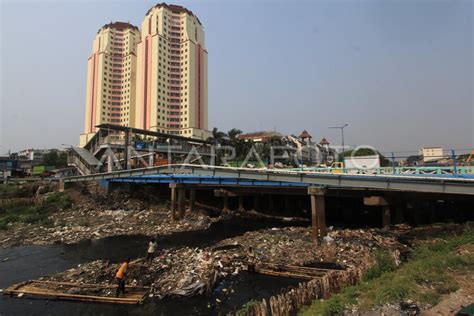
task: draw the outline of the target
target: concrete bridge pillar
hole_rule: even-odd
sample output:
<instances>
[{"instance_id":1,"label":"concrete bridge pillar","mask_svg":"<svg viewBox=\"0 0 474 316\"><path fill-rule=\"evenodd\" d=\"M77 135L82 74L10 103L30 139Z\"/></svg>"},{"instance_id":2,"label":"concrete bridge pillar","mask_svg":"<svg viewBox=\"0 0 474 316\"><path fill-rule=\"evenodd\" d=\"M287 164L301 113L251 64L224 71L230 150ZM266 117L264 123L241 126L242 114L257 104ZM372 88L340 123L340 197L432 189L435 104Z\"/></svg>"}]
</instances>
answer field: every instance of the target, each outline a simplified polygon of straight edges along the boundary
<instances>
[{"instance_id":1,"label":"concrete bridge pillar","mask_svg":"<svg viewBox=\"0 0 474 316\"><path fill-rule=\"evenodd\" d=\"M319 236L323 237L327 235L326 221L325 199L326 190L318 187L308 187L308 193L311 198L312 230L312 234L313 242L318 246L318 238Z\"/></svg>"},{"instance_id":2,"label":"concrete bridge pillar","mask_svg":"<svg viewBox=\"0 0 474 316\"><path fill-rule=\"evenodd\" d=\"M113 164L114 164L112 155L109 154L107 157L107 172L109 172L109 173L113 171Z\"/></svg>"},{"instance_id":3,"label":"concrete bridge pillar","mask_svg":"<svg viewBox=\"0 0 474 316\"><path fill-rule=\"evenodd\" d=\"M190 188L189 201L189 208L190 212L194 212L195 210L196 193L196 189L194 188Z\"/></svg>"},{"instance_id":4,"label":"concrete bridge pillar","mask_svg":"<svg viewBox=\"0 0 474 316\"><path fill-rule=\"evenodd\" d=\"M182 186L178 188L178 219L180 219L184 218L185 212L185 188Z\"/></svg>"},{"instance_id":5,"label":"concrete bridge pillar","mask_svg":"<svg viewBox=\"0 0 474 316\"><path fill-rule=\"evenodd\" d=\"M399 224L404 222L404 210L402 205L397 205L395 208L395 223Z\"/></svg>"},{"instance_id":6,"label":"concrete bridge pillar","mask_svg":"<svg viewBox=\"0 0 474 316\"><path fill-rule=\"evenodd\" d=\"M268 211L273 211L274 207L274 199L272 194L269 194L268 197Z\"/></svg>"},{"instance_id":7,"label":"concrete bridge pillar","mask_svg":"<svg viewBox=\"0 0 474 316\"><path fill-rule=\"evenodd\" d=\"M290 204L290 200L288 196L285 196L284 198L284 202L285 212L289 212L291 207Z\"/></svg>"},{"instance_id":8,"label":"concrete bridge pillar","mask_svg":"<svg viewBox=\"0 0 474 316\"><path fill-rule=\"evenodd\" d=\"M253 204L254 211L258 212L259 208L260 200L258 195L255 195L254 198L254 206Z\"/></svg>"},{"instance_id":9,"label":"concrete bridge pillar","mask_svg":"<svg viewBox=\"0 0 474 316\"><path fill-rule=\"evenodd\" d=\"M175 219L176 221L176 209L177 195L177 191L176 184L174 183L170 183L171 195L171 199L170 197L171 203L171 214L173 222Z\"/></svg>"},{"instance_id":10,"label":"concrete bridge pillar","mask_svg":"<svg viewBox=\"0 0 474 316\"><path fill-rule=\"evenodd\" d=\"M236 196L234 193L224 189L218 189L214 191L214 196L223 198L223 206L222 210L225 214L226 213L230 212L229 203L229 196Z\"/></svg>"},{"instance_id":11,"label":"concrete bridge pillar","mask_svg":"<svg viewBox=\"0 0 474 316\"><path fill-rule=\"evenodd\" d=\"M243 196L238 196L238 207L239 211L245 211L244 204Z\"/></svg>"},{"instance_id":12,"label":"concrete bridge pillar","mask_svg":"<svg viewBox=\"0 0 474 316\"><path fill-rule=\"evenodd\" d=\"M59 183L59 192L64 192L65 188L65 184L64 180L60 180Z\"/></svg>"},{"instance_id":13,"label":"concrete bridge pillar","mask_svg":"<svg viewBox=\"0 0 474 316\"><path fill-rule=\"evenodd\" d=\"M382 207L382 227L386 228L390 226L391 222L390 208L389 204L385 198L381 196L372 196L368 197L364 197L364 205L371 206L377 206Z\"/></svg>"},{"instance_id":14,"label":"concrete bridge pillar","mask_svg":"<svg viewBox=\"0 0 474 316\"><path fill-rule=\"evenodd\" d=\"M223 194L223 212L226 213L230 212L229 203L229 198L227 194Z\"/></svg>"},{"instance_id":15,"label":"concrete bridge pillar","mask_svg":"<svg viewBox=\"0 0 474 316\"><path fill-rule=\"evenodd\" d=\"M390 209L389 205L384 205L382 208L383 215L382 222L382 227L385 228L389 227L391 223Z\"/></svg>"}]
</instances>

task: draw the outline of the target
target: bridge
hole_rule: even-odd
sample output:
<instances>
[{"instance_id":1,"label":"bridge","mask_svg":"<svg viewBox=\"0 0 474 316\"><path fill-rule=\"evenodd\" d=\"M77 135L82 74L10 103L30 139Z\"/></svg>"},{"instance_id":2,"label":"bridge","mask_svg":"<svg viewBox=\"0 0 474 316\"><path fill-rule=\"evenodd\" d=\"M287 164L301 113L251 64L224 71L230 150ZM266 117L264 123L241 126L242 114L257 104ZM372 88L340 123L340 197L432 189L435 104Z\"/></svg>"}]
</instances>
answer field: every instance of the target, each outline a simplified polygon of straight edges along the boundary
<instances>
[{"instance_id":1,"label":"bridge","mask_svg":"<svg viewBox=\"0 0 474 316\"><path fill-rule=\"evenodd\" d=\"M188 183L213 182L218 184L224 182L237 185L266 185L291 186L297 184L304 186L315 186L335 189L340 188L354 188L393 191L426 192L430 193L474 195L474 177L465 177L422 175L364 174L342 173L333 173L303 170L267 169L236 168L187 164L175 164L163 166L115 171L111 172L69 177L63 179L64 183L73 182L105 180L119 182L137 182L150 183L163 181ZM193 175L198 177L190 178L182 177L185 175ZM169 177L174 174L174 178Z\"/></svg>"},{"instance_id":2,"label":"bridge","mask_svg":"<svg viewBox=\"0 0 474 316\"><path fill-rule=\"evenodd\" d=\"M325 201L327 196L335 196L339 198L344 196L363 197L364 205L381 207L383 227L391 224L391 210L400 198L397 194L417 194L416 200L422 195L430 195L436 199L444 197L460 197L471 206L474 193L474 178L466 170L461 174L452 173L406 174L399 174L375 172L369 173L356 173L350 170L343 173L330 173L326 170L264 169L236 168L188 164L173 164L171 165L124 170L63 178L61 182L62 189L66 183L89 181L98 181L105 182L109 185L118 184L167 184L171 190L171 206L173 218L177 219L184 216L185 208L186 190L188 193L191 212L195 207L196 189L213 189L215 196L223 197L223 211L229 211L229 197L238 197L238 209L243 209L243 196L254 195L254 209L258 209L258 194L287 195L309 195L311 203L311 216L314 242L318 243L318 237L326 235L326 212ZM400 201L395 211L397 217L403 217L399 211Z\"/></svg>"}]
</instances>

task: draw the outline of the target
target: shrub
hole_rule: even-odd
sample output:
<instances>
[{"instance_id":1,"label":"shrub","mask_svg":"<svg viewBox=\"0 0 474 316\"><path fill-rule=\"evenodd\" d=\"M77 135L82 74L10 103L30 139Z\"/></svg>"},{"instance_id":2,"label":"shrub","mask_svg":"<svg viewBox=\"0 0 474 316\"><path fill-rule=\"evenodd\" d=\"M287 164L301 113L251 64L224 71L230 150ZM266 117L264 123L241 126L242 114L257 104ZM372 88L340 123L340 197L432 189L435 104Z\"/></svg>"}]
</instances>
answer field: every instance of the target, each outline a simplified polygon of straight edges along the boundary
<instances>
[{"instance_id":1,"label":"shrub","mask_svg":"<svg viewBox=\"0 0 474 316\"><path fill-rule=\"evenodd\" d=\"M326 305L325 314L333 315L337 315L342 314L345 309L345 305L340 296L334 296L327 300Z\"/></svg>"},{"instance_id":2,"label":"shrub","mask_svg":"<svg viewBox=\"0 0 474 316\"><path fill-rule=\"evenodd\" d=\"M368 269L364 276L364 280L368 281L379 277L383 274L387 272L394 271L396 268L396 264L394 259L391 254L387 251L379 251L376 255L376 264L372 268Z\"/></svg>"},{"instance_id":3,"label":"shrub","mask_svg":"<svg viewBox=\"0 0 474 316\"><path fill-rule=\"evenodd\" d=\"M6 230L8 228L8 224L4 219L0 219L0 230Z\"/></svg>"},{"instance_id":4,"label":"shrub","mask_svg":"<svg viewBox=\"0 0 474 316\"><path fill-rule=\"evenodd\" d=\"M49 196L46 199L41 205L35 205L31 203L22 201L20 202L11 203L5 206L3 211L0 215L2 229L5 229L7 224L11 222L40 223L44 226L49 226L53 224L49 217L50 214L60 209L65 209L71 207L72 205L70 198L63 193L54 193Z\"/></svg>"}]
</instances>

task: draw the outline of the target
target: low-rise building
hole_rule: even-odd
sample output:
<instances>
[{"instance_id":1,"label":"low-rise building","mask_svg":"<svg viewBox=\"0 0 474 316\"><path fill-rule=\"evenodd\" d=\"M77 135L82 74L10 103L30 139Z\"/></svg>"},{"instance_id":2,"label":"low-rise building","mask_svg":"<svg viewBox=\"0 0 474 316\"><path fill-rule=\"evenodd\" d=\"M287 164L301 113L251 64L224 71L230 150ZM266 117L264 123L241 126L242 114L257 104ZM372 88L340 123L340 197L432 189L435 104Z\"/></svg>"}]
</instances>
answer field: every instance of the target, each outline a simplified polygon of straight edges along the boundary
<instances>
[{"instance_id":1,"label":"low-rise building","mask_svg":"<svg viewBox=\"0 0 474 316\"><path fill-rule=\"evenodd\" d=\"M17 152L13 154L17 159L22 160L30 160L35 161L37 162L42 160L44 155L49 153L53 150L51 149L35 149L31 148L29 149L25 149Z\"/></svg>"},{"instance_id":2,"label":"low-rise building","mask_svg":"<svg viewBox=\"0 0 474 316\"><path fill-rule=\"evenodd\" d=\"M433 146L435 147L425 147L421 148L420 153L421 157L422 155L423 162L432 162L440 160L444 158L443 153L443 148L438 146Z\"/></svg>"},{"instance_id":3,"label":"low-rise building","mask_svg":"<svg viewBox=\"0 0 474 316\"><path fill-rule=\"evenodd\" d=\"M245 141L249 141L257 143L268 142L271 138L276 137L283 137L281 136L283 135L278 132L274 131L257 131L259 132L255 132L243 134L239 134L238 138Z\"/></svg>"}]
</instances>

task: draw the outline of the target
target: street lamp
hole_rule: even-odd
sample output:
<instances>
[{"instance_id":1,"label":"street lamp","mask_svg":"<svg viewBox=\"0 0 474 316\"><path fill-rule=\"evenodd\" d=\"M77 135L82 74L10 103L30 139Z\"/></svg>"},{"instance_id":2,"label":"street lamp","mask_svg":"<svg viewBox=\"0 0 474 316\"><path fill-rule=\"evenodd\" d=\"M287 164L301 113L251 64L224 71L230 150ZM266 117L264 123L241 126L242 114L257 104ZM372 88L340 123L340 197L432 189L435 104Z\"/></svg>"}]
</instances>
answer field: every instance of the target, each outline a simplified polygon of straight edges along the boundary
<instances>
[{"instance_id":1,"label":"street lamp","mask_svg":"<svg viewBox=\"0 0 474 316\"><path fill-rule=\"evenodd\" d=\"M346 122L345 124L341 126L337 126L327 127L330 129L340 129L342 134L342 155L344 158L344 128L348 126L348 125Z\"/></svg>"}]
</instances>

